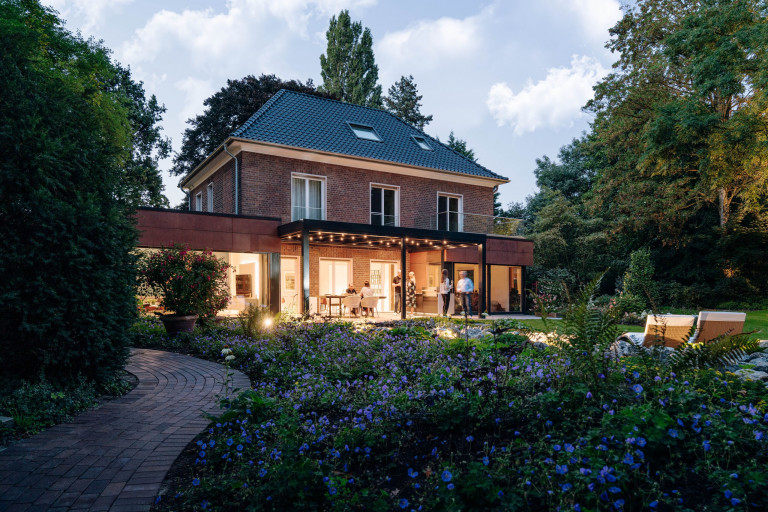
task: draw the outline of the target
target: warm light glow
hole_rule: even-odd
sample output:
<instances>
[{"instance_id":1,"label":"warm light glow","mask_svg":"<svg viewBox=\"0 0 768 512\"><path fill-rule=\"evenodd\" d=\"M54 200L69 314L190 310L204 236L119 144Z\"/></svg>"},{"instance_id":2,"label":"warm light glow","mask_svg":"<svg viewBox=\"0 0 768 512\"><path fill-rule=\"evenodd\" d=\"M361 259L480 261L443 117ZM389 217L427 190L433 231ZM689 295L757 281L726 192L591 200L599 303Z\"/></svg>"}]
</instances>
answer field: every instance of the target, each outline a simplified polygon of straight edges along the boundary
<instances>
[{"instance_id":1,"label":"warm light glow","mask_svg":"<svg viewBox=\"0 0 768 512\"><path fill-rule=\"evenodd\" d=\"M273 323L271 318L266 318L263 323L265 327L269 328L272 324Z\"/></svg>"}]
</instances>

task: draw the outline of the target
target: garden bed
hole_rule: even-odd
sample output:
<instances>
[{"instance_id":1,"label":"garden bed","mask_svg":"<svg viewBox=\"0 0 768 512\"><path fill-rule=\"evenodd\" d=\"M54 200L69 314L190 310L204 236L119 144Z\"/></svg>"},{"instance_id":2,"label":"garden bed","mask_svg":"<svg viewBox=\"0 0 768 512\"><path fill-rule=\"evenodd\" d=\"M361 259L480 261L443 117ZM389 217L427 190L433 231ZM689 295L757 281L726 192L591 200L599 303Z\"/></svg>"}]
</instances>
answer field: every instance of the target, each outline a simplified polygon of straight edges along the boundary
<instances>
[{"instance_id":1,"label":"garden bed","mask_svg":"<svg viewBox=\"0 0 768 512\"><path fill-rule=\"evenodd\" d=\"M254 387L229 402L226 409L175 468L157 510L519 510L763 510L767 507L765 466L768 462L766 392L764 385L712 370L673 370L646 356L628 357L616 362L599 356L585 364L555 349L518 346L515 337L499 344L490 338L469 343L458 338L445 339L417 321L399 327L366 329L345 323L281 325L255 340L226 327L170 341L151 325L136 329L135 342L181 350L218 361L225 345L236 355L233 367L249 375Z\"/></svg>"}]
</instances>

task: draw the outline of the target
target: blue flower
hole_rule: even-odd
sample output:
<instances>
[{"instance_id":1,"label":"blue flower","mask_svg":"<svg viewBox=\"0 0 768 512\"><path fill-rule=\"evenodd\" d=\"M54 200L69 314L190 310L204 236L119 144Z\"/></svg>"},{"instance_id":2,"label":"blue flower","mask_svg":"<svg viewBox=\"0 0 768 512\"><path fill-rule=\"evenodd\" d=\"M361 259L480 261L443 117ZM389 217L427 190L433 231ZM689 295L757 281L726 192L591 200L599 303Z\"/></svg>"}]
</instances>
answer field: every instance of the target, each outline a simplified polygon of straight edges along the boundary
<instances>
[{"instance_id":1,"label":"blue flower","mask_svg":"<svg viewBox=\"0 0 768 512\"><path fill-rule=\"evenodd\" d=\"M614 493L620 493L621 491L621 489L617 487L613 486L609 488L609 492Z\"/></svg>"},{"instance_id":2,"label":"blue flower","mask_svg":"<svg viewBox=\"0 0 768 512\"><path fill-rule=\"evenodd\" d=\"M242 451L244 447L243 446L242 444L238 444L236 448L237 451Z\"/></svg>"},{"instance_id":3,"label":"blue flower","mask_svg":"<svg viewBox=\"0 0 768 512\"><path fill-rule=\"evenodd\" d=\"M452 490L454 489L454 484L450 483L447 485L447 489Z\"/></svg>"},{"instance_id":4,"label":"blue flower","mask_svg":"<svg viewBox=\"0 0 768 512\"><path fill-rule=\"evenodd\" d=\"M466 441L472 443L470 442L474 441L474 437L471 435L470 435L466 437Z\"/></svg>"},{"instance_id":5,"label":"blue flower","mask_svg":"<svg viewBox=\"0 0 768 512\"><path fill-rule=\"evenodd\" d=\"M735 506L736 505L737 505L742 501L737 498L732 498L731 500L731 504Z\"/></svg>"},{"instance_id":6,"label":"blue flower","mask_svg":"<svg viewBox=\"0 0 768 512\"><path fill-rule=\"evenodd\" d=\"M556 465L556 473L562 475L568 473L568 469L567 465Z\"/></svg>"},{"instance_id":7,"label":"blue flower","mask_svg":"<svg viewBox=\"0 0 768 512\"><path fill-rule=\"evenodd\" d=\"M329 487L328 490L329 495L335 495L337 493L337 489L334 487Z\"/></svg>"},{"instance_id":8,"label":"blue flower","mask_svg":"<svg viewBox=\"0 0 768 512\"><path fill-rule=\"evenodd\" d=\"M623 461L624 464L630 465L634 464L634 459L631 453L626 453L624 458Z\"/></svg>"},{"instance_id":9,"label":"blue flower","mask_svg":"<svg viewBox=\"0 0 768 512\"><path fill-rule=\"evenodd\" d=\"M559 444L555 444L553 447L554 451L559 451L561 450L561 446Z\"/></svg>"},{"instance_id":10,"label":"blue flower","mask_svg":"<svg viewBox=\"0 0 768 512\"><path fill-rule=\"evenodd\" d=\"M659 503L658 501L654 500L649 505L650 508L654 509L658 507Z\"/></svg>"},{"instance_id":11,"label":"blue flower","mask_svg":"<svg viewBox=\"0 0 768 512\"><path fill-rule=\"evenodd\" d=\"M616 500L613 504L614 508L618 509L616 510L623 508L624 503L625 503L623 499L618 499L620 500Z\"/></svg>"},{"instance_id":12,"label":"blue flower","mask_svg":"<svg viewBox=\"0 0 768 512\"><path fill-rule=\"evenodd\" d=\"M708 440L704 440L702 444L705 451L705 452L710 450L711 448L710 441Z\"/></svg>"},{"instance_id":13,"label":"blue flower","mask_svg":"<svg viewBox=\"0 0 768 512\"><path fill-rule=\"evenodd\" d=\"M677 429L670 429L669 428L668 433L672 438L676 438L678 437L678 433Z\"/></svg>"},{"instance_id":14,"label":"blue flower","mask_svg":"<svg viewBox=\"0 0 768 512\"><path fill-rule=\"evenodd\" d=\"M206 454L207 453L203 450L201 450L198 455L199 455L200 458L205 458Z\"/></svg>"},{"instance_id":15,"label":"blue flower","mask_svg":"<svg viewBox=\"0 0 768 512\"><path fill-rule=\"evenodd\" d=\"M409 477L414 478L415 478L418 476L418 472L413 470L412 468L408 468L408 469L407 473Z\"/></svg>"},{"instance_id":16,"label":"blue flower","mask_svg":"<svg viewBox=\"0 0 768 512\"><path fill-rule=\"evenodd\" d=\"M755 440L759 441L763 439L764 435L763 432L759 431L754 431L755 436Z\"/></svg>"},{"instance_id":17,"label":"blue flower","mask_svg":"<svg viewBox=\"0 0 768 512\"><path fill-rule=\"evenodd\" d=\"M643 392L643 388L640 384L636 384L636 385L632 387L632 389L635 393L639 394Z\"/></svg>"},{"instance_id":18,"label":"blue flower","mask_svg":"<svg viewBox=\"0 0 768 512\"><path fill-rule=\"evenodd\" d=\"M724 492L724 495L726 499L730 498L734 495L733 494L730 490L726 489Z\"/></svg>"},{"instance_id":19,"label":"blue flower","mask_svg":"<svg viewBox=\"0 0 768 512\"><path fill-rule=\"evenodd\" d=\"M489 459L486 455L482 460L483 464L486 466L490 465L489 464Z\"/></svg>"},{"instance_id":20,"label":"blue flower","mask_svg":"<svg viewBox=\"0 0 768 512\"><path fill-rule=\"evenodd\" d=\"M575 504L574 505L573 510L576 512L581 512L581 508L579 504L577 503Z\"/></svg>"},{"instance_id":21,"label":"blue flower","mask_svg":"<svg viewBox=\"0 0 768 512\"><path fill-rule=\"evenodd\" d=\"M195 486L199 486L200 484L200 479L198 478L196 478L192 480L192 485Z\"/></svg>"},{"instance_id":22,"label":"blue flower","mask_svg":"<svg viewBox=\"0 0 768 512\"><path fill-rule=\"evenodd\" d=\"M442 472L441 477L441 478L443 482L450 482L452 478L452 475L450 471L446 470Z\"/></svg>"},{"instance_id":23,"label":"blue flower","mask_svg":"<svg viewBox=\"0 0 768 512\"><path fill-rule=\"evenodd\" d=\"M409 506L409 501L406 499L401 499L399 503L400 508L404 509Z\"/></svg>"},{"instance_id":24,"label":"blue flower","mask_svg":"<svg viewBox=\"0 0 768 512\"><path fill-rule=\"evenodd\" d=\"M568 483L566 483L561 486L561 490L562 492L566 492L572 488L573 487L572 484Z\"/></svg>"},{"instance_id":25,"label":"blue flower","mask_svg":"<svg viewBox=\"0 0 768 512\"><path fill-rule=\"evenodd\" d=\"M234 442L232 438L228 438L226 442L227 446L231 446Z\"/></svg>"}]
</instances>

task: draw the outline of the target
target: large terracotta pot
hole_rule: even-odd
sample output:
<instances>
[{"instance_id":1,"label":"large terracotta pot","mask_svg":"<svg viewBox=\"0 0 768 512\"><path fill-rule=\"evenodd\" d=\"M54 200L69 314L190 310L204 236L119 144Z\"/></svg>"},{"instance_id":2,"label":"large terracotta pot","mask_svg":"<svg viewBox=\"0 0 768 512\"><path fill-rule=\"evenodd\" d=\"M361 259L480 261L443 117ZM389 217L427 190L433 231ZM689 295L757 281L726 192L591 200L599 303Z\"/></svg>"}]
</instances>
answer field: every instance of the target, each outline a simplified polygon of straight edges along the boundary
<instances>
[{"instance_id":1,"label":"large terracotta pot","mask_svg":"<svg viewBox=\"0 0 768 512\"><path fill-rule=\"evenodd\" d=\"M163 323L167 333L172 336L182 332L192 333L198 316L199 315L162 315L160 318Z\"/></svg>"}]
</instances>

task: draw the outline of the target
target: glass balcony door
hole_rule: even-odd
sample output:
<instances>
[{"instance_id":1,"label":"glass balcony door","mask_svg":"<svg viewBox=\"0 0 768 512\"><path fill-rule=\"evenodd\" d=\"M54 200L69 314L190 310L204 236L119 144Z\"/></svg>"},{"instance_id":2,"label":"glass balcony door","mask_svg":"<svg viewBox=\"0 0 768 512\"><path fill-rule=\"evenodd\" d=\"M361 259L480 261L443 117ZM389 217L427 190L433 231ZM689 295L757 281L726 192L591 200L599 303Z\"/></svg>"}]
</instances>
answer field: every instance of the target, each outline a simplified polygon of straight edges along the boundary
<instances>
[{"instance_id":1,"label":"glass balcony door","mask_svg":"<svg viewBox=\"0 0 768 512\"><path fill-rule=\"evenodd\" d=\"M395 226L399 225L397 214L398 190L394 188L381 187L371 185L371 225L378 225Z\"/></svg>"},{"instance_id":2,"label":"glass balcony door","mask_svg":"<svg viewBox=\"0 0 768 512\"><path fill-rule=\"evenodd\" d=\"M447 231L462 231L461 212L461 196L441 195L438 195L438 216L437 229Z\"/></svg>"}]
</instances>

